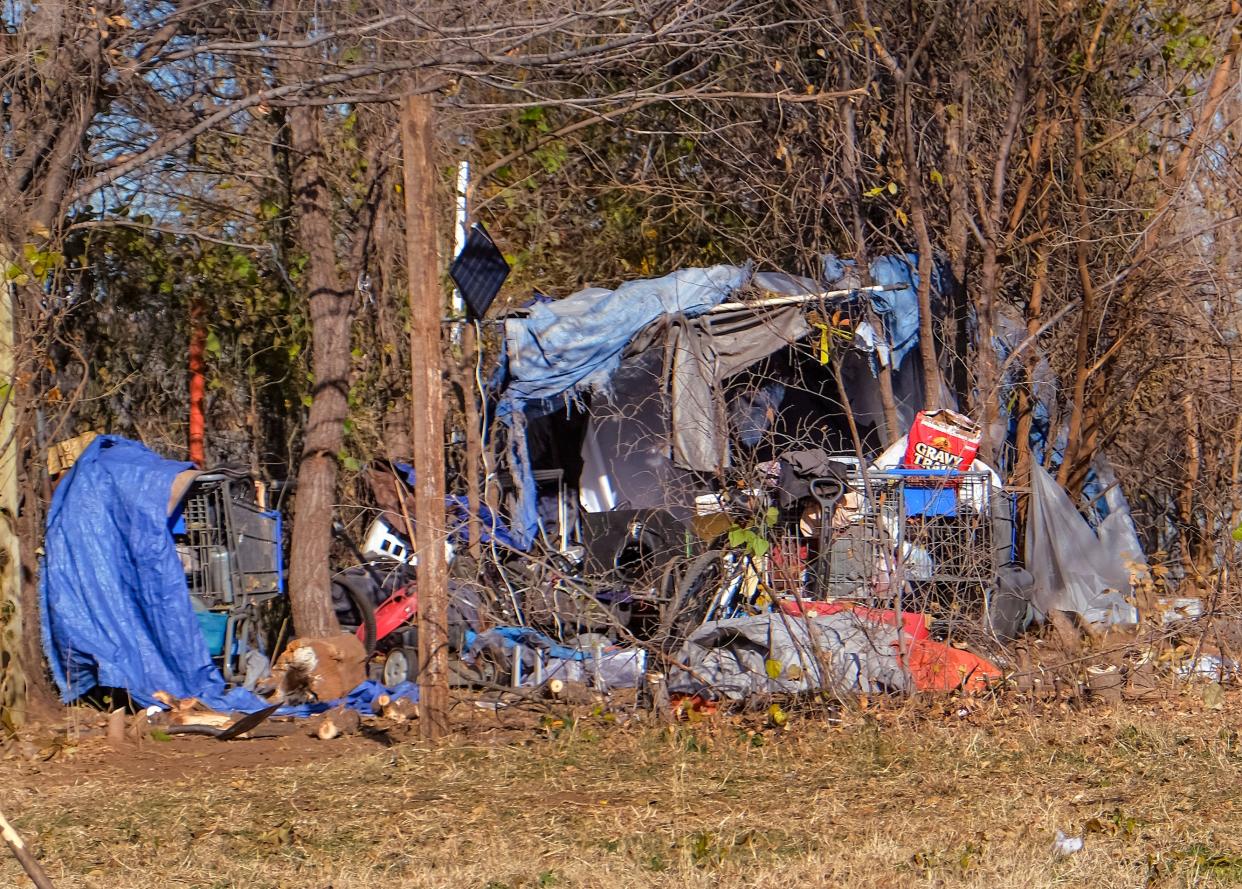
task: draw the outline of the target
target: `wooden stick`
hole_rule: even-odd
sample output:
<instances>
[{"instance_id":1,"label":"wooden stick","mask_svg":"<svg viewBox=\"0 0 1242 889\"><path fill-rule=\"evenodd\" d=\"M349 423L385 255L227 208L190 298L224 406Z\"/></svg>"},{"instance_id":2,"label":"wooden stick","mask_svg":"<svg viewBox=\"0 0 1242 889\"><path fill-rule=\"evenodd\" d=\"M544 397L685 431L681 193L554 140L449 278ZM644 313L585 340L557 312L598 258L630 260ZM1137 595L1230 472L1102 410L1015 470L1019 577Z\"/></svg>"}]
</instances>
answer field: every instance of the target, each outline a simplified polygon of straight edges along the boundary
<instances>
[{"instance_id":1,"label":"wooden stick","mask_svg":"<svg viewBox=\"0 0 1242 889\"><path fill-rule=\"evenodd\" d=\"M55 889L54 885L38 861L30 852L21 838L12 827L2 813L0 813L0 833L14 855L34 884L39 889Z\"/></svg>"}]
</instances>

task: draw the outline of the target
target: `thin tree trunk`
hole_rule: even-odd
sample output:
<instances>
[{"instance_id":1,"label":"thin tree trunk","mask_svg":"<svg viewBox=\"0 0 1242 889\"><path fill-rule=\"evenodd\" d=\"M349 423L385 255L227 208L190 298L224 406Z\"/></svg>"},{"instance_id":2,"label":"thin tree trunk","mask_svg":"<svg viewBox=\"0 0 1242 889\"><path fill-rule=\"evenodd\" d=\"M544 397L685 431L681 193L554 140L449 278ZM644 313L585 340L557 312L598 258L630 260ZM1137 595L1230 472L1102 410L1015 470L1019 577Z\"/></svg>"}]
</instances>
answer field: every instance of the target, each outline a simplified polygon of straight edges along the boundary
<instances>
[{"instance_id":1,"label":"thin tree trunk","mask_svg":"<svg viewBox=\"0 0 1242 889\"><path fill-rule=\"evenodd\" d=\"M969 301L967 294L970 226L969 221L971 211L965 155L965 147L969 140L969 120L971 100L971 79L964 63L954 69L951 78L951 93L954 107L940 109L946 144L945 174L948 185L949 203L949 218L947 244L954 284L951 300L951 329L945 339L953 344L951 350L952 384L962 407L968 407L971 390L970 357L971 350L968 320ZM973 16L965 15L959 23L963 28L963 58L968 56L973 38Z\"/></svg>"},{"instance_id":2,"label":"thin tree trunk","mask_svg":"<svg viewBox=\"0 0 1242 889\"><path fill-rule=\"evenodd\" d=\"M900 87L904 163L906 170L906 184L910 199L911 210L910 219L915 232L918 245L918 285L917 294L919 317L920 352L924 390L924 401L927 409L934 410L940 407L942 386L931 301L934 256L925 209L921 167L919 163L914 121L912 92L904 77Z\"/></svg>"},{"instance_id":3,"label":"thin tree trunk","mask_svg":"<svg viewBox=\"0 0 1242 889\"><path fill-rule=\"evenodd\" d=\"M860 176L861 164L856 122L856 109L853 101L845 100L838 105L843 127L843 178L846 184L851 211L854 246L853 253L858 273L863 284L870 284L869 260L865 227L863 219ZM881 430L882 443L886 445L900 435L889 360L881 363L877 375L884 420ZM878 335L884 337L882 325L874 312L869 310L866 318L875 328ZM844 17L834 1L828 6L835 22L843 28Z\"/></svg>"},{"instance_id":4,"label":"thin tree trunk","mask_svg":"<svg viewBox=\"0 0 1242 889\"><path fill-rule=\"evenodd\" d=\"M1026 333L1028 338L1036 339L1042 319L1043 297L1048 284L1051 247L1048 241L1049 207L1047 192L1052 180L1052 173L1042 171L1044 147L1056 138L1057 126L1048 113L1049 88L1043 76L1037 73L1040 84L1034 99L1034 126L1028 147L1025 171L1009 215L1007 238L1011 241L1016 237L1025 220L1026 211L1036 182L1040 183L1041 189L1035 200L1036 231L1034 276L1026 308ZM1039 351L1030 348L1024 359L1024 383L1019 392L1019 411L1016 435L1017 460L1011 483L1019 487L1029 487L1035 456L1031 439L1036 406L1035 377L1039 362ZM1035 70L1042 73L1045 63L1042 21L1038 4L1028 7L1028 31L1035 39ZM1025 495L1018 499L1019 535L1023 532L1029 502Z\"/></svg>"},{"instance_id":5,"label":"thin tree trunk","mask_svg":"<svg viewBox=\"0 0 1242 889\"><path fill-rule=\"evenodd\" d=\"M1064 487L1083 456L1083 463L1088 456L1081 445L1090 352L1090 333L1094 323L1095 289L1091 274L1087 246L1090 230L1084 161L1085 145L1085 122L1083 118L1082 98L1089 79L1095 70L1096 56L1103 30L1116 4L1116 0L1108 0L1090 36L1084 55L1083 70L1070 100L1070 112L1073 122L1073 150L1071 174L1078 221L1075 236L1075 255L1082 296L1075 350L1075 368L1071 399L1071 411L1068 423L1066 449L1056 478Z\"/></svg>"},{"instance_id":6,"label":"thin tree trunk","mask_svg":"<svg viewBox=\"0 0 1242 889\"><path fill-rule=\"evenodd\" d=\"M0 712L14 728L24 722L26 698L26 674L36 667L21 656L23 638L29 627L23 621L22 549L23 543L19 521L20 497L19 475L22 451L19 434L17 394L17 319L12 287L0 283L0 382L4 390L0 395L0 600L4 604L0 616L0 651L4 655L0 662Z\"/></svg>"},{"instance_id":7,"label":"thin tree trunk","mask_svg":"<svg viewBox=\"0 0 1242 889\"><path fill-rule=\"evenodd\" d=\"M444 408L440 325L443 312L435 215L435 171L432 125L432 103L428 96L409 96L403 105L401 119L411 326L412 409L417 418L412 431L416 477L415 491L417 567L419 601L418 620L420 712L420 736L429 739L440 738L448 732L448 642L447 619L448 595L445 551Z\"/></svg>"},{"instance_id":8,"label":"thin tree trunk","mask_svg":"<svg viewBox=\"0 0 1242 889\"><path fill-rule=\"evenodd\" d=\"M997 309L1002 281L1000 253L1007 241L1004 225L1004 201L1012 149L1022 122L1029 86L1037 60L1037 47L1039 43L1038 18L1035 9L1036 0L1027 0L1027 16L1023 61L1015 82L1001 139L993 165L989 194L985 195L976 182L978 204L985 234L979 293L976 302L979 348L977 359L984 431L979 454L994 463L999 449L1004 443L1004 434L999 428L1001 390L1004 382L999 376L999 364L993 344Z\"/></svg>"},{"instance_id":9,"label":"thin tree trunk","mask_svg":"<svg viewBox=\"0 0 1242 889\"><path fill-rule=\"evenodd\" d=\"M1075 347L1075 359L1071 411L1068 425L1066 449L1058 474L1058 483L1065 485L1082 452L1080 439L1085 408L1085 396L1089 373L1090 337L1095 318L1096 291L1090 270L1090 260L1087 249L1090 230L1084 164L1084 123L1080 103L1075 102L1073 109L1073 145L1072 176L1078 221L1075 237L1075 257L1082 297L1079 312L1079 322Z\"/></svg>"},{"instance_id":10,"label":"thin tree trunk","mask_svg":"<svg viewBox=\"0 0 1242 889\"><path fill-rule=\"evenodd\" d=\"M1180 540L1181 557L1185 574L1185 581L1193 584L1197 582L1195 559L1196 539L1198 531L1195 515L1195 493L1200 479L1202 458L1199 437L1198 415L1193 392L1187 391L1181 399L1185 463L1182 486L1179 498Z\"/></svg>"},{"instance_id":11,"label":"thin tree trunk","mask_svg":"<svg viewBox=\"0 0 1242 889\"><path fill-rule=\"evenodd\" d=\"M330 212L332 197L323 177L323 158L318 107L296 106L290 110L289 117L294 212L298 218L298 244L307 257L303 283L309 302L312 337L312 368L314 383L297 480L289 579L294 628L300 636L318 636L339 632L340 628L332 607L329 563L338 471L338 454L344 441L344 423L347 418L350 358L351 299L340 283Z\"/></svg>"},{"instance_id":12,"label":"thin tree trunk","mask_svg":"<svg viewBox=\"0 0 1242 889\"><path fill-rule=\"evenodd\" d=\"M1232 447L1230 481L1231 515L1228 530L1231 532L1242 524L1242 413L1238 413L1232 428Z\"/></svg>"}]
</instances>

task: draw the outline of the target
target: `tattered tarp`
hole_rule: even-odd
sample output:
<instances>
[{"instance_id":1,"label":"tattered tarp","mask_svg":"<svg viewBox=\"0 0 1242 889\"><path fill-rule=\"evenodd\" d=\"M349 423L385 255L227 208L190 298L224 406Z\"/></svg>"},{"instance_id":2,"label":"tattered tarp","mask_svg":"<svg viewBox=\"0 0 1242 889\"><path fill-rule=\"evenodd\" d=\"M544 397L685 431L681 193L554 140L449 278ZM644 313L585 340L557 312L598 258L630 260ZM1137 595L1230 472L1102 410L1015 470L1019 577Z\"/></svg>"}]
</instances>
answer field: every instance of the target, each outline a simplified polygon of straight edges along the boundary
<instances>
[{"instance_id":1,"label":"tattered tarp","mask_svg":"<svg viewBox=\"0 0 1242 889\"><path fill-rule=\"evenodd\" d=\"M533 481L525 446L523 415L529 410L546 411L589 390L609 391L612 378L635 337L652 322L664 318L695 318L722 302L750 278L749 267L721 266L685 269L660 278L627 282L613 291L592 287L561 300L533 305L526 317L506 320L505 346L507 381L496 415L511 426L510 457L518 487L513 532L523 546L533 538L538 526ZM688 328L676 336L672 351L676 354L673 391L676 460L683 467L704 470L727 464L727 450L717 434L718 411L706 396L712 386L756 361L765 348L770 352L805 334L805 325L796 309L772 324L748 325L721 319L722 333L732 322L734 338L716 343ZM875 344L878 357L899 370L904 358L918 346L917 257L913 255L879 256L868 266L873 283L896 288L867 295L884 326L883 342ZM826 288L855 290L860 282L851 262L824 256L820 281L777 273L760 273L753 278L757 287L778 293L819 292ZM932 289L938 293L942 276L938 268ZM765 334L762 344L753 338L756 331Z\"/></svg>"},{"instance_id":2,"label":"tattered tarp","mask_svg":"<svg viewBox=\"0 0 1242 889\"><path fill-rule=\"evenodd\" d=\"M473 638L463 656L465 663L473 664L486 650L502 656L519 671L518 684L527 688L554 678L589 684L601 691L612 689L637 687L646 670L646 653L642 648L607 645L597 649L566 646L531 627L495 627ZM519 658L513 659L519 644L523 647ZM536 656L539 660L539 670L535 667Z\"/></svg>"},{"instance_id":3,"label":"tattered tarp","mask_svg":"<svg viewBox=\"0 0 1242 889\"><path fill-rule=\"evenodd\" d=\"M792 306L773 309L743 310L705 317L675 327L670 346L674 357L671 392L671 427L674 463L680 468L711 472L731 465L724 400L720 391L721 383L780 349L801 339L810 329L801 308Z\"/></svg>"},{"instance_id":4,"label":"tattered tarp","mask_svg":"<svg viewBox=\"0 0 1242 889\"><path fill-rule=\"evenodd\" d=\"M880 256L870 261L869 270L872 283L895 288L869 294L870 304L883 323L888 356L880 355L882 362L890 357L894 369L900 369L905 357L918 346L919 328L919 310L917 293L920 281L917 273L919 255L911 253ZM842 289L857 287L858 283L853 261L839 259L830 253L822 256L821 267L826 286ZM934 261L931 288L933 311L940 300L947 272Z\"/></svg>"},{"instance_id":5,"label":"tattered tarp","mask_svg":"<svg viewBox=\"0 0 1242 889\"><path fill-rule=\"evenodd\" d=\"M528 546L537 533L538 521L534 479L525 445L524 415L529 406L549 403L554 399L571 398L594 388L606 391L627 347L638 332L659 318L680 315L693 318L718 304L745 283L750 273L746 268L720 265L707 268L685 269L663 277L626 282L613 291L592 287L557 301L532 305L526 317L506 320L505 347L509 380L497 407L497 416L510 426L510 459L517 485L517 502L511 530L519 548Z\"/></svg>"},{"instance_id":6,"label":"tattered tarp","mask_svg":"<svg viewBox=\"0 0 1242 889\"><path fill-rule=\"evenodd\" d=\"M754 695L803 692L822 689L843 693L912 692L912 678L899 660L899 628L846 613L809 618L797 618L775 613L708 622L693 633L673 660L679 665L669 672L668 691L740 700Z\"/></svg>"},{"instance_id":7,"label":"tattered tarp","mask_svg":"<svg viewBox=\"0 0 1242 889\"><path fill-rule=\"evenodd\" d=\"M978 692L1003 675L998 667L970 652L927 638L925 625L908 632L923 615L903 614L899 623L896 614L868 609L853 610L838 603L807 603L805 615L772 613L707 623L693 633L675 658L668 685L670 692L742 700L754 695L798 693L824 689L838 694L871 693L904 693L959 690Z\"/></svg>"},{"instance_id":8,"label":"tattered tarp","mask_svg":"<svg viewBox=\"0 0 1242 889\"><path fill-rule=\"evenodd\" d=\"M1124 598L1131 593L1131 573L1143 563L1143 556L1126 511L1118 511L1104 520L1097 533L1079 513L1066 493L1039 463L1032 466L1030 510L1026 539L1026 564L1034 580L1033 596L1035 605L1045 618L1053 610L1079 614L1092 623L1119 624L1137 624L1137 609Z\"/></svg>"},{"instance_id":9,"label":"tattered tarp","mask_svg":"<svg viewBox=\"0 0 1242 889\"><path fill-rule=\"evenodd\" d=\"M749 269L719 264L713 267L684 269L661 278L630 281L611 291L593 287L554 302L533 305L526 316L505 321L506 346L511 378L500 407L501 414L527 403L577 394L593 387L605 388L632 338L651 322L665 315L696 316L715 306L747 281Z\"/></svg>"},{"instance_id":10,"label":"tattered tarp","mask_svg":"<svg viewBox=\"0 0 1242 889\"><path fill-rule=\"evenodd\" d=\"M57 487L48 516L40 583L44 650L65 703L75 700L98 686L125 689L142 707L156 704L153 693L160 690L179 698L194 697L217 710L251 712L268 703L244 688L228 688L212 660L191 603L183 567L170 530L170 501L175 480L193 465L163 459L140 444L112 436L100 436L86 449ZM345 699L346 705L367 711L382 688L366 682ZM328 709L330 703L284 708L277 715L303 715ZM411 697L409 687L399 693Z\"/></svg>"}]
</instances>

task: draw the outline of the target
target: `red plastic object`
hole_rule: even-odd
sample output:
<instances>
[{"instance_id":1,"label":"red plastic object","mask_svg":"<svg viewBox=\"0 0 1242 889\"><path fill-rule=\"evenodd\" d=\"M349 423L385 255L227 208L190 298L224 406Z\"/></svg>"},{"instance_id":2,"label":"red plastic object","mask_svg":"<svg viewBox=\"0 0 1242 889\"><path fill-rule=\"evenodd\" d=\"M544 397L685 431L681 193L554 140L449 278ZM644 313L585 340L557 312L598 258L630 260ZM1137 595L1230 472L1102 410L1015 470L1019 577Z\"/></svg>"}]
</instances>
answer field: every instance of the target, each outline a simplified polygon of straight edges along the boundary
<instances>
[{"instance_id":1,"label":"red plastic object","mask_svg":"<svg viewBox=\"0 0 1242 889\"><path fill-rule=\"evenodd\" d=\"M950 691L983 692L989 683L1000 680L1003 674L1000 668L988 661L967 651L930 639L920 639L912 642L905 658L905 664L918 691Z\"/></svg>"},{"instance_id":2,"label":"red plastic object","mask_svg":"<svg viewBox=\"0 0 1242 889\"><path fill-rule=\"evenodd\" d=\"M381 640L397 629L409 622L417 613L418 601L416 592L409 587L403 587L394 593L375 609L376 641ZM365 642L365 627L359 627L356 633L359 639Z\"/></svg>"},{"instance_id":3,"label":"red plastic object","mask_svg":"<svg viewBox=\"0 0 1242 889\"><path fill-rule=\"evenodd\" d=\"M902 466L910 469L967 471L973 463L979 447L982 431L981 427L965 416L949 410L922 411L917 414L909 432L907 448Z\"/></svg>"},{"instance_id":4,"label":"red plastic object","mask_svg":"<svg viewBox=\"0 0 1242 889\"><path fill-rule=\"evenodd\" d=\"M875 609L845 601L832 601L834 602L784 599L780 603L781 610L792 616L824 616L849 611L864 619L876 621L894 626L898 626L898 617L896 611ZM928 638L930 634L927 615L919 613L902 612L900 622L903 632L913 640L920 640Z\"/></svg>"}]
</instances>

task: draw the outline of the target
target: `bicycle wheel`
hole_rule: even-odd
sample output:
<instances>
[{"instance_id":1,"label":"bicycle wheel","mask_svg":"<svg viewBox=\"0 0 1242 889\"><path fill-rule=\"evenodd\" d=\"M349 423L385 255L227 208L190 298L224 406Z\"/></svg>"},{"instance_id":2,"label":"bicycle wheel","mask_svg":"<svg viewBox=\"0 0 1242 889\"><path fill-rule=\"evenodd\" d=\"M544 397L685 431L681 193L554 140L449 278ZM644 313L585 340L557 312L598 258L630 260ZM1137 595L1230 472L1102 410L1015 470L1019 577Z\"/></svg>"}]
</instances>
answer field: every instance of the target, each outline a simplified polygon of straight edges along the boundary
<instances>
[{"instance_id":1,"label":"bicycle wheel","mask_svg":"<svg viewBox=\"0 0 1242 889\"><path fill-rule=\"evenodd\" d=\"M673 651L701 624L720 585L725 576L724 550L710 550L690 561L678 581L672 598L665 603L661 615L659 637L666 653Z\"/></svg>"}]
</instances>

